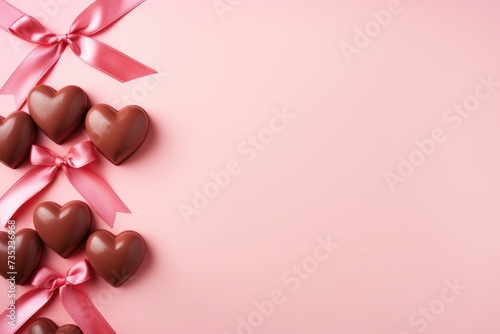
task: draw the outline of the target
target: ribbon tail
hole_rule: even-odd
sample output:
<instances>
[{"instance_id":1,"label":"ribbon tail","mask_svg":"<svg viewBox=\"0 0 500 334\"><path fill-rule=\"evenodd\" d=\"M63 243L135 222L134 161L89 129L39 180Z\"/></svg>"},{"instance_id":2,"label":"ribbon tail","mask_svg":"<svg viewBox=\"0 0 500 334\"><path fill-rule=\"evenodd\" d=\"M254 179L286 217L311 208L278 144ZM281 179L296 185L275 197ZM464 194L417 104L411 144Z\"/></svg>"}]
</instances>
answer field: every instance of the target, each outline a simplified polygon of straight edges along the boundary
<instances>
[{"instance_id":1,"label":"ribbon tail","mask_svg":"<svg viewBox=\"0 0 500 334\"><path fill-rule=\"evenodd\" d=\"M0 224L6 225L8 221L22 205L43 189L53 180L57 172L57 167L48 167L40 166L34 168L29 171L10 188L0 199Z\"/></svg>"},{"instance_id":2,"label":"ribbon tail","mask_svg":"<svg viewBox=\"0 0 500 334\"><path fill-rule=\"evenodd\" d=\"M46 304L53 294L50 290L42 289L35 289L27 292L17 299L14 304L10 304L4 312L0 316L0 333L5 334L12 334L17 332L19 328L23 326L34 314ZM13 312L8 308L14 306L14 310Z\"/></svg>"},{"instance_id":3,"label":"ribbon tail","mask_svg":"<svg viewBox=\"0 0 500 334\"><path fill-rule=\"evenodd\" d=\"M2 0L0 0L0 28L4 29L5 31L9 32L9 27L20 18L25 15L25 14L10 4Z\"/></svg>"},{"instance_id":4,"label":"ribbon tail","mask_svg":"<svg viewBox=\"0 0 500 334\"><path fill-rule=\"evenodd\" d=\"M72 25L70 30L79 34L87 36L90 36L99 32L107 28L127 14L146 0L123 0L119 1L113 0L97 0L88 7L77 17Z\"/></svg>"},{"instance_id":5,"label":"ribbon tail","mask_svg":"<svg viewBox=\"0 0 500 334\"><path fill-rule=\"evenodd\" d=\"M63 306L75 321L85 334L92 334L96 333L103 334L117 334L106 321L87 297L81 292L71 285L66 285L61 287L59 293Z\"/></svg>"},{"instance_id":6,"label":"ribbon tail","mask_svg":"<svg viewBox=\"0 0 500 334\"><path fill-rule=\"evenodd\" d=\"M42 78L48 71L60 58L66 46L66 43L60 43L53 45L40 45L33 49L17 68L0 90L0 94L10 95L14 95L16 106L19 110L27 98L29 92Z\"/></svg>"},{"instance_id":7,"label":"ribbon tail","mask_svg":"<svg viewBox=\"0 0 500 334\"><path fill-rule=\"evenodd\" d=\"M121 82L125 82L145 76L155 74L158 72L137 61L117 50L90 37L79 35L73 37L72 35L70 46L74 53L84 61L90 65L120 81Z\"/></svg>"},{"instance_id":8,"label":"ribbon tail","mask_svg":"<svg viewBox=\"0 0 500 334\"><path fill-rule=\"evenodd\" d=\"M130 213L129 209L125 205L107 183L97 175L83 168L78 169L68 168L64 167L64 169L69 180L77 191L86 199L89 204L105 221L110 227L113 227L115 218L117 212Z\"/></svg>"}]
</instances>

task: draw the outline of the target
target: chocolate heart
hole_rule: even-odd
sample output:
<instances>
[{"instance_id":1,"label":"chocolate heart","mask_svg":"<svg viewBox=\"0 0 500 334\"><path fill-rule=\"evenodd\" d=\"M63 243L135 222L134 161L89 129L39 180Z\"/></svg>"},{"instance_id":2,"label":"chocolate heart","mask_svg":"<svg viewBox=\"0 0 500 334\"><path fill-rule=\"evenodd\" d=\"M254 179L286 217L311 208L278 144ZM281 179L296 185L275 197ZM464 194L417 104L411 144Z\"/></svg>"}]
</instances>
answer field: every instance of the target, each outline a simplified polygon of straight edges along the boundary
<instances>
[{"instance_id":1,"label":"chocolate heart","mask_svg":"<svg viewBox=\"0 0 500 334\"><path fill-rule=\"evenodd\" d=\"M53 334L58 328L57 324L56 324L51 320L47 318L38 318L31 324L28 330L28 334Z\"/></svg>"},{"instance_id":2,"label":"chocolate heart","mask_svg":"<svg viewBox=\"0 0 500 334\"><path fill-rule=\"evenodd\" d=\"M62 206L52 202L45 202L41 203L36 207L33 215L34 225L40 237L45 243L50 248L64 258L68 257L82 242L90 230L92 219L92 212L90 208L86 203L79 201L72 201Z\"/></svg>"},{"instance_id":3,"label":"chocolate heart","mask_svg":"<svg viewBox=\"0 0 500 334\"><path fill-rule=\"evenodd\" d=\"M6 118L0 117L0 161L11 168L16 168L26 158L30 151L31 145L35 143L37 128L30 115L24 112L17 111L12 113Z\"/></svg>"},{"instance_id":4,"label":"chocolate heart","mask_svg":"<svg viewBox=\"0 0 500 334\"><path fill-rule=\"evenodd\" d=\"M15 238L6 232L0 232L0 275L7 279L15 276L15 283L21 285L25 284L42 260L43 254L43 243L36 231L29 229L23 229L15 233ZM15 271L18 274L8 274ZM12 252L14 246L16 252ZM9 258L9 256L14 256L14 258Z\"/></svg>"},{"instance_id":5,"label":"chocolate heart","mask_svg":"<svg viewBox=\"0 0 500 334\"><path fill-rule=\"evenodd\" d=\"M28 95L28 107L31 115L34 121L43 132L53 141L60 144L72 134L76 130L83 120L88 109L88 99L86 93L80 88L76 86L67 86L58 91L46 85L40 85L33 88Z\"/></svg>"},{"instance_id":6,"label":"chocolate heart","mask_svg":"<svg viewBox=\"0 0 500 334\"><path fill-rule=\"evenodd\" d=\"M106 104L99 104L94 106L88 111L85 122L85 127L91 140L99 151L110 161L115 165L119 165L129 158L141 147L147 136L149 129L149 119L147 113L142 108L133 105L125 107L118 111Z\"/></svg>"},{"instance_id":7,"label":"chocolate heart","mask_svg":"<svg viewBox=\"0 0 500 334\"><path fill-rule=\"evenodd\" d=\"M146 249L144 239L137 233L133 231L126 231L121 233L116 237L111 233L105 230L96 230L87 238L86 249L87 257L89 261L98 274L111 285L116 287L122 284L126 281L138 270L142 263L145 255Z\"/></svg>"},{"instance_id":8,"label":"chocolate heart","mask_svg":"<svg viewBox=\"0 0 500 334\"><path fill-rule=\"evenodd\" d=\"M79 327L75 325L69 324L59 327L54 333L55 334L83 334L83 333Z\"/></svg>"},{"instance_id":9,"label":"chocolate heart","mask_svg":"<svg viewBox=\"0 0 500 334\"><path fill-rule=\"evenodd\" d=\"M61 327L58 327L56 323L51 320L47 318L38 318L31 324L28 330L28 334L83 334L83 333L78 326L69 324Z\"/></svg>"}]
</instances>

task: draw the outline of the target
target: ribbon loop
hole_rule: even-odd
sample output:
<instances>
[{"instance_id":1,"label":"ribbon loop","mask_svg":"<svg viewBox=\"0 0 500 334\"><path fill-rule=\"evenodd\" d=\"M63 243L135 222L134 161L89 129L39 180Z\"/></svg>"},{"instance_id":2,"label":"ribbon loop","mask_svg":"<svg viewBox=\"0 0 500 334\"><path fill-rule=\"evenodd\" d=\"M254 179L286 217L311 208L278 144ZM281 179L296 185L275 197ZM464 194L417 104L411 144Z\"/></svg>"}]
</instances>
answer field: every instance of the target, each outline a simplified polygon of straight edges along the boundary
<instances>
[{"instance_id":1,"label":"ribbon loop","mask_svg":"<svg viewBox=\"0 0 500 334\"><path fill-rule=\"evenodd\" d=\"M57 285L55 284L59 278L57 274L51 270L45 267L42 267L34 274L31 280L31 284L35 287L40 289L44 289L55 290L54 287Z\"/></svg>"},{"instance_id":2,"label":"ribbon loop","mask_svg":"<svg viewBox=\"0 0 500 334\"><path fill-rule=\"evenodd\" d=\"M25 40L38 45L22 62L0 90L0 94L14 94L18 110L24 103L28 93L56 63L68 45L75 54L85 62L119 81L124 82L145 76L157 73L157 72L107 45L92 38L91 36L105 29L146 0L97 0L81 13L75 20L66 34L55 34L45 27L35 19L25 14L5 1L0 0L0 27L9 32Z\"/></svg>"},{"instance_id":3,"label":"ribbon loop","mask_svg":"<svg viewBox=\"0 0 500 334\"><path fill-rule=\"evenodd\" d=\"M65 164L73 168L81 168L97 159L94 148L92 142L88 141L84 141L72 147L64 158Z\"/></svg>"},{"instance_id":4,"label":"ribbon loop","mask_svg":"<svg viewBox=\"0 0 500 334\"><path fill-rule=\"evenodd\" d=\"M34 18L30 16L24 15L15 22L9 29L11 33L29 42L39 44L52 44L57 42L59 40L55 34L45 27Z\"/></svg>"},{"instance_id":5,"label":"ribbon loop","mask_svg":"<svg viewBox=\"0 0 500 334\"><path fill-rule=\"evenodd\" d=\"M75 188L87 201L92 208L107 222L109 226L113 227L116 213L118 212L131 213L125 205L104 180L97 175L83 168L97 158L95 152L93 144L89 141L85 141L72 147L64 158L59 157L48 149L37 145L32 145L31 158L31 162L35 167L29 171L0 198L0 223L6 225L8 221L23 204L51 183L60 169L64 170L67 177L70 182Z\"/></svg>"},{"instance_id":6,"label":"ribbon loop","mask_svg":"<svg viewBox=\"0 0 500 334\"><path fill-rule=\"evenodd\" d=\"M46 148L38 145L32 145L31 153L30 157L31 161L32 164L38 166L50 166L54 165L55 162L57 157L53 152Z\"/></svg>"},{"instance_id":7,"label":"ribbon loop","mask_svg":"<svg viewBox=\"0 0 500 334\"><path fill-rule=\"evenodd\" d=\"M87 262L85 260L84 262L80 262L75 265L69 269L65 277L65 281L67 284L76 285L81 284L85 282L91 278L89 267Z\"/></svg>"}]
</instances>

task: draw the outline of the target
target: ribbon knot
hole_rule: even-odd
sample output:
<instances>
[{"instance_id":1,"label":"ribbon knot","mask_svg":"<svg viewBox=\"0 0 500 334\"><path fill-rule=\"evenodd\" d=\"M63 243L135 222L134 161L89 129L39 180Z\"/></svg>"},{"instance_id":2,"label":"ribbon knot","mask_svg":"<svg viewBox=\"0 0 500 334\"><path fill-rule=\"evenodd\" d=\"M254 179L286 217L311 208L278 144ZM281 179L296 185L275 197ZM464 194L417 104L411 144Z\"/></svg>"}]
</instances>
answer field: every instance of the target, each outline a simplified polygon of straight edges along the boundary
<instances>
[{"instance_id":1,"label":"ribbon knot","mask_svg":"<svg viewBox=\"0 0 500 334\"><path fill-rule=\"evenodd\" d=\"M69 34L67 33L62 35L57 35L57 42L63 42L68 43L69 41Z\"/></svg>"},{"instance_id":2,"label":"ribbon knot","mask_svg":"<svg viewBox=\"0 0 500 334\"><path fill-rule=\"evenodd\" d=\"M57 290L61 287L65 285L66 285L66 277L58 277L54 282L52 288L49 290L53 291Z\"/></svg>"},{"instance_id":3,"label":"ribbon knot","mask_svg":"<svg viewBox=\"0 0 500 334\"><path fill-rule=\"evenodd\" d=\"M122 82L157 73L157 72L109 46L96 40L92 36L107 28L146 0L97 0L81 13L74 21L70 28L68 33L57 35L45 27L33 17L27 15L11 5L4 0L0 0L0 28L25 40L38 45L22 62L0 90L1 94L13 94L19 110L26 99L28 93L57 62L68 45L75 54L86 63Z\"/></svg>"},{"instance_id":4,"label":"ribbon knot","mask_svg":"<svg viewBox=\"0 0 500 334\"><path fill-rule=\"evenodd\" d=\"M59 277L55 282L54 286L52 290L54 291L67 284L66 277Z\"/></svg>"},{"instance_id":5,"label":"ribbon knot","mask_svg":"<svg viewBox=\"0 0 500 334\"><path fill-rule=\"evenodd\" d=\"M35 167L29 171L10 188L0 199L0 223L6 225L8 221L23 204L51 183L61 168L70 182L80 193L94 210L112 227L117 212L131 213L128 209L107 183L94 173L83 168L87 165L97 159L93 144L88 140L72 147L64 157L60 157L47 148L36 145L32 145L31 156L31 162Z\"/></svg>"},{"instance_id":6,"label":"ribbon knot","mask_svg":"<svg viewBox=\"0 0 500 334\"><path fill-rule=\"evenodd\" d=\"M85 282L91 278L90 271L90 267L87 260L83 260L70 268L65 276L60 276L51 270L45 267L40 268L34 275L31 282L35 289L29 291L16 300L16 320L14 326L9 325L9 308L0 315L0 333L11 334L15 333L35 314L58 292L59 296L64 307L82 330L84 333L89 334L97 333L102 334L116 334L91 302L81 291L77 290L74 286Z\"/></svg>"},{"instance_id":7,"label":"ribbon knot","mask_svg":"<svg viewBox=\"0 0 500 334\"><path fill-rule=\"evenodd\" d=\"M61 167L63 164L67 164L66 160L65 158L57 157L56 156L55 163L57 167Z\"/></svg>"}]
</instances>

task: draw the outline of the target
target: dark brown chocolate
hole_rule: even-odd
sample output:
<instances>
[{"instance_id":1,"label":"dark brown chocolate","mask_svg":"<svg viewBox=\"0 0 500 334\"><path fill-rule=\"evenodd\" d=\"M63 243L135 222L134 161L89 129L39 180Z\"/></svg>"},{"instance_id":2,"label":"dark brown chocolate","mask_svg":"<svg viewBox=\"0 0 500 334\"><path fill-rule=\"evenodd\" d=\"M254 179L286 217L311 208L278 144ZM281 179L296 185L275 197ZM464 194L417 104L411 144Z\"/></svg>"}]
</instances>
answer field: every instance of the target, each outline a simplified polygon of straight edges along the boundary
<instances>
[{"instance_id":1,"label":"dark brown chocolate","mask_svg":"<svg viewBox=\"0 0 500 334\"><path fill-rule=\"evenodd\" d=\"M9 280L13 275L15 278L15 283L21 285L27 283L30 277L40 264L43 256L43 243L35 230L29 229L21 229L15 235L15 255L14 268L10 267L11 263L8 262L8 252L13 249L9 247L9 236L7 232L0 231L0 275ZM10 272L17 272L16 275L7 274Z\"/></svg>"},{"instance_id":2,"label":"dark brown chocolate","mask_svg":"<svg viewBox=\"0 0 500 334\"><path fill-rule=\"evenodd\" d=\"M0 115L0 161L10 168L17 168L25 158L29 155L31 147L35 143L37 130L35 123L29 114L21 111L15 111L5 118Z\"/></svg>"},{"instance_id":3,"label":"dark brown chocolate","mask_svg":"<svg viewBox=\"0 0 500 334\"><path fill-rule=\"evenodd\" d=\"M82 122L88 109L88 98L85 92L80 88L76 86L67 86L58 91L46 85L40 85L33 88L28 96L28 109L34 121L43 132L53 141L59 144L63 143L79 126Z\"/></svg>"},{"instance_id":4,"label":"dark brown chocolate","mask_svg":"<svg viewBox=\"0 0 500 334\"><path fill-rule=\"evenodd\" d=\"M31 324L28 330L28 334L83 334L83 333L78 326L70 324L58 327L56 323L51 320L47 318L38 318Z\"/></svg>"},{"instance_id":5,"label":"dark brown chocolate","mask_svg":"<svg viewBox=\"0 0 500 334\"><path fill-rule=\"evenodd\" d=\"M83 333L79 327L75 325L71 324L67 324L60 327L53 333L56 334L83 334Z\"/></svg>"},{"instance_id":6,"label":"dark brown chocolate","mask_svg":"<svg viewBox=\"0 0 500 334\"><path fill-rule=\"evenodd\" d=\"M85 122L85 127L91 140L99 151L110 161L117 166L122 163L132 156L141 146L146 139L149 129L149 119L146 112L142 108L133 105L125 107L118 111L106 104L99 104L94 106L88 111Z\"/></svg>"},{"instance_id":7,"label":"dark brown chocolate","mask_svg":"<svg viewBox=\"0 0 500 334\"><path fill-rule=\"evenodd\" d=\"M40 237L45 243L50 248L64 258L68 257L82 242L87 235L90 229L92 221L92 212L90 208L86 203L79 201L72 201L62 206L52 202L44 202L39 204L35 209L33 216L34 225Z\"/></svg>"},{"instance_id":8,"label":"dark brown chocolate","mask_svg":"<svg viewBox=\"0 0 500 334\"><path fill-rule=\"evenodd\" d=\"M30 325L28 330L28 334L54 334L58 327L53 321L47 318L38 318Z\"/></svg>"},{"instance_id":9,"label":"dark brown chocolate","mask_svg":"<svg viewBox=\"0 0 500 334\"><path fill-rule=\"evenodd\" d=\"M88 238L86 244L86 251L89 262L99 275L112 286L118 287L130 278L139 268L143 262L146 251L146 246L143 238L137 232L131 231L125 231L116 236L105 230L95 230Z\"/></svg>"}]
</instances>

